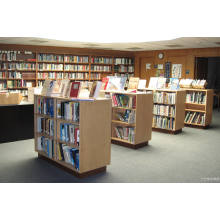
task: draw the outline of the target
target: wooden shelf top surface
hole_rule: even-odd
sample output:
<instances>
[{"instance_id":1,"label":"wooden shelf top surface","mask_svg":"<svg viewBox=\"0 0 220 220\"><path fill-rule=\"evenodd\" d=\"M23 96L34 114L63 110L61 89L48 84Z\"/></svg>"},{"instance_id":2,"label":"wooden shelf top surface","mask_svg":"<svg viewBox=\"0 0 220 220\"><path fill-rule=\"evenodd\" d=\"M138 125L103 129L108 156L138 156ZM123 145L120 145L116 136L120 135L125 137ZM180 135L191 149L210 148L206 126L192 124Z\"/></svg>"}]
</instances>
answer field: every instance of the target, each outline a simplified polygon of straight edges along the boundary
<instances>
[{"instance_id":1,"label":"wooden shelf top surface","mask_svg":"<svg viewBox=\"0 0 220 220\"><path fill-rule=\"evenodd\" d=\"M126 122L124 122L117 120L112 120L113 123L115 123L128 126L132 126L133 127L137 125L134 123L130 124Z\"/></svg>"}]
</instances>

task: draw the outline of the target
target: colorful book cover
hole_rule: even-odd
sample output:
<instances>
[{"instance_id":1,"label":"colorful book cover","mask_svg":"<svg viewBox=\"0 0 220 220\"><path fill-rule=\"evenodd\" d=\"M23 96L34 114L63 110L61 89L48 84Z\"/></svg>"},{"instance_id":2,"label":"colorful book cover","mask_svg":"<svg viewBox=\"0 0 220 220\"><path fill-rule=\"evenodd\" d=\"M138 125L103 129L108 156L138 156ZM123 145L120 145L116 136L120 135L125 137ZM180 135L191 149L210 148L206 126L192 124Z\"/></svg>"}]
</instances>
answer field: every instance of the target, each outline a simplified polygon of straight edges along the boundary
<instances>
[{"instance_id":1,"label":"colorful book cover","mask_svg":"<svg viewBox=\"0 0 220 220\"><path fill-rule=\"evenodd\" d=\"M109 80L109 78L105 77L102 79L102 83L101 90L106 90Z\"/></svg>"},{"instance_id":2,"label":"colorful book cover","mask_svg":"<svg viewBox=\"0 0 220 220\"><path fill-rule=\"evenodd\" d=\"M70 96L72 98L77 98L79 93L80 86L80 82L73 82L71 83Z\"/></svg>"}]
</instances>

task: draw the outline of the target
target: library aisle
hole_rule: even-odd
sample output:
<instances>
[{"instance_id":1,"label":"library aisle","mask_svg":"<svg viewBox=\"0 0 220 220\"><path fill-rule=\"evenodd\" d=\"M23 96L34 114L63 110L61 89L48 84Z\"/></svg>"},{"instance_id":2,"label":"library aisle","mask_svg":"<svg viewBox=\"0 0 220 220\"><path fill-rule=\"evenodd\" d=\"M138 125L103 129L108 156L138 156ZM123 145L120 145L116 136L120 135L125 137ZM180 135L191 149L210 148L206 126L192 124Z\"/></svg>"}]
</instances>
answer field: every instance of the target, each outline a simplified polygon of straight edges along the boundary
<instances>
[{"instance_id":1,"label":"library aisle","mask_svg":"<svg viewBox=\"0 0 220 220\"><path fill-rule=\"evenodd\" d=\"M147 147L136 150L131 149L120 146L112 145L111 163L107 168L107 172L99 174L82 179L77 178L70 174L43 160L37 158L37 153L34 152L34 139L22 141L0 144L0 182L50 182L89 182L93 183L98 182L106 183L111 182L220 182L219 178L213 178L220 176L220 159L219 161L220 149L219 145L220 141L219 131L220 133L220 112L214 109L212 124L209 129L197 129L185 127L182 133L175 135L171 135L155 132L152 133L152 139Z\"/></svg>"}]
</instances>

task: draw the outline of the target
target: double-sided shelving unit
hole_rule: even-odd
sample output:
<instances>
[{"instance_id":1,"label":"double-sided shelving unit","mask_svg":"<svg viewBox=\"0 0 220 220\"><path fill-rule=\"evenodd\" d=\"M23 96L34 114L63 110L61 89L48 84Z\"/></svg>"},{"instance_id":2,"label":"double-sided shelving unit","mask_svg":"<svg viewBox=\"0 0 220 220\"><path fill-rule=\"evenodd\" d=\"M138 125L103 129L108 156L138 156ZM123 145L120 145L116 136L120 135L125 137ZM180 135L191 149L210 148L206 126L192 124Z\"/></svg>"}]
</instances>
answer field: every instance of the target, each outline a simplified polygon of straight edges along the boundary
<instances>
[{"instance_id":1,"label":"double-sided shelving unit","mask_svg":"<svg viewBox=\"0 0 220 220\"><path fill-rule=\"evenodd\" d=\"M197 128L208 128L211 123L212 119L213 99L213 90L211 89L196 89L184 88L183 90L187 91L186 92L185 117L185 126Z\"/></svg>"},{"instance_id":2,"label":"double-sided shelving unit","mask_svg":"<svg viewBox=\"0 0 220 220\"><path fill-rule=\"evenodd\" d=\"M135 149L146 146L151 139L152 129L152 94L134 93L123 92L111 91L105 91L105 93L109 93L111 95L113 108L112 106L112 143L123 146Z\"/></svg>"},{"instance_id":3,"label":"double-sided shelving unit","mask_svg":"<svg viewBox=\"0 0 220 220\"><path fill-rule=\"evenodd\" d=\"M46 159L67 170L78 177L83 177L92 174L105 171L108 164L110 164L111 127L111 99L90 100L84 101L78 99L58 98L38 95L34 95L35 103L34 107L35 115L34 119L35 123L35 150L40 158ZM73 117L76 111L75 107L71 107L73 110L69 110L59 107L69 103L70 107L71 106L78 102L79 109L78 107L77 119ZM66 113L59 114L63 111Z\"/></svg>"},{"instance_id":4,"label":"double-sided shelving unit","mask_svg":"<svg viewBox=\"0 0 220 220\"><path fill-rule=\"evenodd\" d=\"M153 111L153 120L152 127L153 131L157 131L166 133L175 134L181 133L184 126L184 120L185 112L184 114L185 104L185 100L186 92L182 90L155 89L157 90L146 89L146 91L153 91L153 104L154 102Z\"/></svg>"}]
</instances>

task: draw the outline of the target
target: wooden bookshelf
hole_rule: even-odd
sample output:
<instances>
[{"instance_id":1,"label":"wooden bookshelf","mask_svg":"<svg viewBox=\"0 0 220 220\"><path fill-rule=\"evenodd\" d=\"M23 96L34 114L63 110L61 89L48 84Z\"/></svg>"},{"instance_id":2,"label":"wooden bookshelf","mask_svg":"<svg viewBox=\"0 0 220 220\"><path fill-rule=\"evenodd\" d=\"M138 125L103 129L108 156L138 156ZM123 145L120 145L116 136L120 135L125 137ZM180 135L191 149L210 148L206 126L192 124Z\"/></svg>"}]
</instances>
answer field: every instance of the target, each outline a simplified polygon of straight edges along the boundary
<instances>
[{"instance_id":1,"label":"wooden bookshelf","mask_svg":"<svg viewBox=\"0 0 220 220\"><path fill-rule=\"evenodd\" d=\"M105 53L101 55L95 55L88 51L83 54L79 52L74 53L70 52L66 49L66 52L57 50L59 52L49 52L51 50L46 50L46 53L45 50L30 48L32 49L27 50L32 53L25 54L25 50L19 47L11 48L0 50L0 77L1 77L1 72L5 72L7 76L5 77L0 78L0 89L2 88L5 81L4 89L8 90L7 86L8 74L14 71L22 73L22 75L29 72L33 74L33 75L30 79L21 77L28 82L32 82L33 87L38 86L43 86L44 80L52 78L54 80L67 78L72 81L100 81L104 77L110 75L127 76L129 78L135 74L130 69L134 70L134 57L127 55L119 57L115 54L109 55L105 55ZM12 68L15 64L15 68L17 63L21 65L25 63L31 65L35 65L34 68L28 69L22 69ZM1 56L2 53L6 54L7 54L10 50L12 54L15 50L17 54L14 58L13 56L9 58L5 55ZM120 67L130 68L129 71L115 71L115 66ZM120 59L123 61L119 64L115 62L116 59ZM80 68L75 67L72 69L68 69L68 65L73 66L77 66ZM62 68L56 69L57 65L62 65ZM82 66L86 66L86 69L82 69ZM49 68L42 68L42 65ZM107 72L107 69L103 70L108 67L110 68ZM22 87L20 90L27 89ZM45 77L42 77L42 74L45 74ZM22 92L26 94L25 90ZM12 66L9 65L13 64Z\"/></svg>"},{"instance_id":2,"label":"wooden bookshelf","mask_svg":"<svg viewBox=\"0 0 220 220\"><path fill-rule=\"evenodd\" d=\"M112 143L123 146L135 149L146 146L151 139L152 129L152 94L134 93L105 91L106 94L110 94L112 98L113 107L112 108ZM121 95L126 96L130 99L133 99L135 104L131 106L120 106L120 104L115 104L113 96L119 96ZM134 117L133 120L122 121L117 115L126 115L126 112L132 112L129 114L133 114ZM129 139L129 134L123 134L120 136L118 135L116 130L121 131L124 129L128 129L128 133L130 133L133 137Z\"/></svg>"},{"instance_id":3,"label":"wooden bookshelf","mask_svg":"<svg viewBox=\"0 0 220 220\"><path fill-rule=\"evenodd\" d=\"M182 132L182 128L184 127L184 119L185 115L184 111L185 107L185 100L186 92L182 90L177 90L159 89L153 90L149 89L145 89L145 91L152 91L153 93L153 100L154 104L153 111L153 120L152 127L153 131L155 131L172 134L177 134ZM161 99L159 102L156 97L157 94L164 94L164 98L168 95L173 97L172 101L170 102L164 101L167 99Z\"/></svg>"},{"instance_id":4,"label":"wooden bookshelf","mask_svg":"<svg viewBox=\"0 0 220 220\"><path fill-rule=\"evenodd\" d=\"M187 91L186 92L186 98L185 103L186 101L185 108L185 126L197 128L208 128L212 121L213 100L213 96L214 92L213 89L198 89L184 88L183 90ZM198 117L204 117L204 120L202 120ZM189 114L191 114L191 120ZM193 120L193 116L194 114L194 118Z\"/></svg>"},{"instance_id":5,"label":"wooden bookshelf","mask_svg":"<svg viewBox=\"0 0 220 220\"><path fill-rule=\"evenodd\" d=\"M35 103L34 107L35 115L35 150L41 158L51 161L63 168L69 169L67 170L78 177L83 177L86 175L104 171L106 170L106 166L110 164L111 130L111 99L104 99L84 101L77 99L72 100L67 98L49 97L38 95L34 95ZM54 142L53 149L54 149L52 157L44 151L39 147L39 136L41 136L37 127L39 123L38 120L39 117L48 118L54 120L54 134L52 138ZM58 105L63 102L79 103L79 120L78 122L58 117ZM79 170L71 164L66 162L65 160L60 160L59 155L59 144L64 144L79 151ZM60 126L63 124L67 124L79 129L80 133L79 138L79 146L72 142L68 142L61 140L60 131ZM54 103L53 105L54 117L42 114L43 113L39 111L38 100L48 99L46 98L52 99Z\"/></svg>"}]
</instances>

